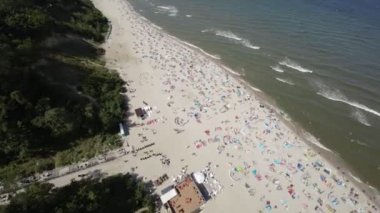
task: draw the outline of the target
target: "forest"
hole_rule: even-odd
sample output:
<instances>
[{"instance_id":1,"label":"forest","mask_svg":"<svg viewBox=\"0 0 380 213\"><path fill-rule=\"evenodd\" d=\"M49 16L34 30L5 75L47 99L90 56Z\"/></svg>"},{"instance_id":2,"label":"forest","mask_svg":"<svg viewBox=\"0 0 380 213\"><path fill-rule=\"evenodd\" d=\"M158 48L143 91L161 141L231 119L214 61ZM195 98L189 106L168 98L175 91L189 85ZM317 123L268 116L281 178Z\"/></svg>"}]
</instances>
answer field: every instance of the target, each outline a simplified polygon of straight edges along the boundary
<instances>
[{"instance_id":1,"label":"forest","mask_svg":"<svg viewBox=\"0 0 380 213\"><path fill-rule=\"evenodd\" d=\"M121 145L120 137L117 136L118 124L123 118L123 114L126 104L122 95L124 83L116 72L105 68L105 62L100 58L105 51L97 46L104 41L108 30L108 21L93 5L89 0L0 0L0 159L0 186L5 186L10 182L32 174L85 159Z\"/></svg>"},{"instance_id":2,"label":"forest","mask_svg":"<svg viewBox=\"0 0 380 213\"><path fill-rule=\"evenodd\" d=\"M0 208L0 212L9 213L61 213L79 212L83 213L98 212L110 212L114 213L121 212L135 212L139 210L142 212L154 212L155 208L154 197L150 195L151 188L151 184L144 182L134 174L112 176L104 179L85 179L80 181L72 182L71 184L61 188L53 188L51 184L44 183L42 184L35 184L27 188L26 191L18 194L13 198L8 206Z\"/></svg>"}]
</instances>

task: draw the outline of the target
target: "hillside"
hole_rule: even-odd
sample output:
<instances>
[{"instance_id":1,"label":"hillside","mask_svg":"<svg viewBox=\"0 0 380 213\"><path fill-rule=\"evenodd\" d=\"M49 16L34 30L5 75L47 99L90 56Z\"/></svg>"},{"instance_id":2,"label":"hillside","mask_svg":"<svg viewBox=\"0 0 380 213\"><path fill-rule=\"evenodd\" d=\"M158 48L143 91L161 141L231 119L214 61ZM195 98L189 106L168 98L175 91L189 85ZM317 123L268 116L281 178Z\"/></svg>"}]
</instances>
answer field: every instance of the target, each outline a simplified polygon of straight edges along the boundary
<instances>
[{"instance_id":1,"label":"hillside","mask_svg":"<svg viewBox=\"0 0 380 213\"><path fill-rule=\"evenodd\" d=\"M108 29L108 20L87 0L0 0L0 84L0 185L7 185L17 179L47 169L71 163L100 153L106 150L120 145L120 138L114 134L117 130L117 123L122 120L124 103L121 94L124 82L120 78L117 73L106 69L100 57L105 51L95 46L103 41Z\"/></svg>"}]
</instances>

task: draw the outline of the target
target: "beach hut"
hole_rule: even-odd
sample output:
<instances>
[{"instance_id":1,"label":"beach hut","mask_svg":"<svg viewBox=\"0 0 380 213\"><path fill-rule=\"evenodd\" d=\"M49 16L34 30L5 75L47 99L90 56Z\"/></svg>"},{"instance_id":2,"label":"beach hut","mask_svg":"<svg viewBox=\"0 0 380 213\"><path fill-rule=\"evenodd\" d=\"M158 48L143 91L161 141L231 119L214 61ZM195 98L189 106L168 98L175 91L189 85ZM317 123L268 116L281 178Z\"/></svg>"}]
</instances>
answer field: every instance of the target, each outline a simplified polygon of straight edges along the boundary
<instances>
[{"instance_id":1,"label":"beach hut","mask_svg":"<svg viewBox=\"0 0 380 213\"><path fill-rule=\"evenodd\" d=\"M127 124L123 122L120 122L119 125L119 134L122 136L127 136L129 133Z\"/></svg>"},{"instance_id":2,"label":"beach hut","mask_svg":"<svg viewBox=\"0 0 380 213\"><path fill-rule=\"evenodd\" d=\"M178 195L178 194L175 188L172 188L172 189L160 196L160 201L161 199L162 204L166 204L167 202L173 198Z\"/></svg>"},{"instance_id":3,"label":"beach hut","mask_svg":"<svg viewBox=\"0 0 380 213\"><path fill-rule=\"evenodd\" d=\"M145 119L147 116L147 112L142 108L139 108L135 109L135 111L136 115L142 119Z\"/></svg>"},{"instance_id":4,"label":"beach hut","mask_svg":"<svg viewBox=\"0 0 380 213\"><path fill-rule=\"evenodd\" d=\"M204 174L200 172L197 172L192 174L193 178L194 179L196 183L201 184L205 181L205 176Z\"/></svg>"}]
</instances>

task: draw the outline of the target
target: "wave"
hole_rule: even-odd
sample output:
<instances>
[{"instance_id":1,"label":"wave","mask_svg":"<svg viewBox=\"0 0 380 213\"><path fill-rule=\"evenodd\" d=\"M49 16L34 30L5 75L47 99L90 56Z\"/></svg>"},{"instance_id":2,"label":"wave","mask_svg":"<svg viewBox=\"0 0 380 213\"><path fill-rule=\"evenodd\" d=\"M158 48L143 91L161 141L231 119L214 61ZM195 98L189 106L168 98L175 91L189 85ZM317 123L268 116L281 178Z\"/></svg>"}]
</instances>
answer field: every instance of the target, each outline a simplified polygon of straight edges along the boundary
<instances>
[{"instance_id":1,"label":"wave","mask_svg":"<svg viewBox=\"0 0 380 213\"><path fill-rule=\"evenodd\" d=\"M313 80L312 84L317 87L318 90L317 94L330 100L347 104L348 105L367 112L375 115L379 117L380 117L380 112L377 111L368 107L363 104L353 101L349 99L340 91L336 89L334 90L328 87L328 86L317 80Z\"/></svg>"},{"instance_id":2,"label":"wave","mask_svg":"<svg viewBox=\"0 0 380 213\"><path fill-rule=\"evenodd\" d=\"M241 68L241 72L240 72L242 76L245 76L246 74L246 72L244 68Z\"/></svg>"},{"instance_id":3,"label":"wave","mask_svg":"<svg viewBox=\"0 0 380 213\"><path fill-rule=\"evenodd\" d=\"M230 31L226 31L211 29L206 29L201 31L202 33L206 33L210 32L215 34L217 36L223 37L238 43L248 48L257 50L261 48L258 46L253 45L248 39L243 39L245 38L240 37L234 33Z\"/></svg>"},{"instance_id":4,"label":"wave","mask_svg":"<svg viewBox=\"0 0 380 213\"><path fill-rule=\"evenodd\" d=\"M241 42L244 47L245 45L245 47L257 50L261 48L258 46L256 46L252 45L250 41L248 40L244 40L246 39L242 40L242 42Z\"/></svg>"},{"instance_id":5,"label":"wave","mask_svg":"<svg viewBox=\"0 0 380 213\"><path fill-rule=\"evenodd\" d=\"M157 6L158 11L159 13L168 14L168 16L177 16L178 12L178 9L174 6L171 5L167 6Z\"/></svg>"},{"instance_id":6,"label":"wave","mask_svg":"<svg viewBox=\"0 0 380 213\"><path fill-rule=\"evenodd\" d=\"M325 150L326 151L333 153L334 152L323 145L315 139L314 140L310 140L310 142L316 146L318 146L320 148Z\"/></svg>"},{"instance_id":7,"label":"wave","mask_svg":"<svg viewBox=\"0 0 380 213\"><path fill-rule=\"evenodd\" d=\"M191 18L193 16L191 15L186 15L187 18Z\"/></svg>"},{"instance_id":8,"label":"wave","mask_svg":"<svg viewBox=\"0 0 380 213\"><path fill-rule=\"evenodd\" d=\"M229 31L222 31L216 30L215 33L215 35L222 37L228 38L231 39L238 41L242 41L243 39L235 34Z\"/></svg>"},{"instance_id":9,"label":"wave","mask_svg":"<svg viewBox=\"0 0 380 213\"><path fill-rule=\"evenodd\" d=\"M162 28L155 24L151 23L151 25L155 28L159 30L162 30Z\"/></svg>"},{"instance_id":10,"label":"wave","mask_svg":"<svg viewBox=\"0 0 380 213\"><path fill-rule=\"evenodd\" d=\"M295 85L292 81L279 78L274 78L277 80L286 84L293 85Z\"/></svg>"},{"instance_id":11,"label":"wave","mask_svg":"<svg viewBox=\"0 0 380 213\"><path fill-rule=\"evenodd\" d=\"M277 66L270 66L271 69L277 72L283 73L284 71L280 66L276 65Z\"/></svg>"},{"instance_id":12,"label":"wave","mask_svg":"<svg viewBox=\"0 0 380 213\"><path fill-rule=\"evenodd\" d=\"M359 122L366 126L371 126L371 125L368 120L366 116L364 115L366 114L364 114L358 110L356 110L350 115Z\"/></svg>"},{"instance_id":13,"label":"wave","mask_svg":"<svg viewBox=\"0 0 380 213\"><path fill-rule=\"evenodd\" d=\"M223 65L222 66L223 68L229 72L235 75L240 76L242 75L238 73L227 67Z\"/></svg>"},{"instance_id":14,"label":"wave","mask_svg":"<svg viewBox=\"0 0 380 213\"><path fill-rule=\"evenodd\" d=\"M219 60L221 59L221 57L217 55L213 55L208 53L202 49L192 44L185 41L179 40L186 45L196 49L200 51L204 54L214 59Z\"/></svg>"},{"instance_id":15,"label":"wave","mask_svg":"<svg viewBox=\"0 0 380 213\"><path fill-rule=\"evenodd\" d=\"M203 33L211 32L216 34L215 35L227 38L238 41L242 41L243 39L230 31L225 31L210 29L206 29L201 31Z\"/></svg>"},{"instance_id":16,"label":"wave","mask_svg":"<svg viewBox=\"0 0 380 213\"><path fill-rule=\"evenodd\" d=\"M311 133L307 132L304 132L303 134L306 140L316 146L329 152L334 153L334 152L320 143L318 139L314 137Z\"/></svg>"},{"instance_id":17,"label":"wave","mask_svg":"<svg viewBox=\"0 0 380 213\"><path fill-rule=\"evenodd\" d=\"M313 71L309 69L307 69L303 67L295 62L290 60L291 59L286 58L285 59L279 62L279 64L298 71L308 73L312 73Z\"/></svg>"},{"instance_id":18,"label":"wave","mask_svg":"<svg viewBox=\"0 0 380 213\"><path fill-rule=\"evenodd\" d=\"M379 117L380 117L380 112L379 112L364 105L360 103L350 100L346 97L338 90L334 91L328 90L324 90L317 92L317 94L326 98L333 101L344 103L351 106L361 110L363 110L367 112L375 115Z\"/></svg>"},{"instance_id":19,"label":"wave","mask_svg":"<svg viewBox=\"0 0 380 213\"><path fill-rule=\"evenodd\" d=\"M249 87L253 90L257 92L263 92L261 90L255 87L249 85Z\"/></svg>"},{"instance_id":20,"label":"wave","mask_svg":"<svg viewBox=\"0 0 380 213\"><path fill-rule=\"evenodd\" d=\"M364 142L359 141L361 140L355 139L357 140L353 139L350 139L350 142L357 144L361 146L369 147L367 146L369 145Z\"/></svg>"},{"instance_id":21,"label":"wave","mask_svg":"<svg viewBox=\"0 0 380 213\"><path fill-rule=\"evenodd\" d=\"M361 179L355 176L351 173L349 173L352 178L356 181L360 183L364 183L360 180Z\"/></svg>"}]
</instances>

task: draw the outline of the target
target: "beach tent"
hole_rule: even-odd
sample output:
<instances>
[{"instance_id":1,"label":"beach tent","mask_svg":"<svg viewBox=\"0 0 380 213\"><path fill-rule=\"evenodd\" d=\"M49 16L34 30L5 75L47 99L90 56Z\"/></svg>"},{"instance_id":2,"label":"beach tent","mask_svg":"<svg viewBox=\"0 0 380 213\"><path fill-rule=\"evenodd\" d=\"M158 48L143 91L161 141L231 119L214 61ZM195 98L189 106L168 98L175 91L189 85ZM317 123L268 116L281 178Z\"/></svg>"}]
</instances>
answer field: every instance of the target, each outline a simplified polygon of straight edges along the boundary
<instances>
[{"instance_id":1,"label":"beach tent","mask_svg":"<svg viewBox=\"0 0 380 213\"><path fill-rule=\"evenodd\" d=\"M178 195L178 194L175 188L174 188L170 190L164 194L160 196L160 199L163 204L167 203L167 202L173 198Z\"/></svg>"},{"instance_id":2,"label":"beach tent","mask_svg":"<svg viewBox=\"0 0 380 213\"><path fill-rule=\"evenodd\" d=\"M136 110L135 108L135 112L137 116L143 119L145 119L147 115L146 111L145 110L141 108L137 108Z\"/></svg>"},{"instance_id":3,"label":"beach tent","mask_svg":"<svg viewBox=\"0 0 380 213\"><path fill-rule=\"evenodd\" d=\"M119 123L119 134L122 136L127 136L129 134L127 125L123 122L121 123Z\"/></svg>"},{"instance_id":4,"label":"beach tent","mask_svg":"<svg viewBox=\"0 0 380 213\"><path fill-rule=\"evenodd\" d=\"M125 133L124 129L121 122L120 124L119 122L119 127L120 133L119 134L123 136Z\"/></svg>"},{"instance_id":5,"label":"beach tent","mask_svg":"<svg viewBox=\"0 0 380 213\"><path fill-rule=\"evenodd\" d=\"M196 183L201 184L205 181L205 176L204 174L200 172L195 172L197 173L193 173L194 181L195 179Z\"/></svg>"}]
</instances>

